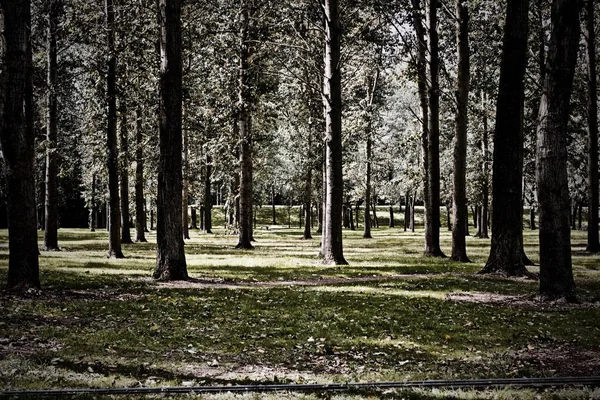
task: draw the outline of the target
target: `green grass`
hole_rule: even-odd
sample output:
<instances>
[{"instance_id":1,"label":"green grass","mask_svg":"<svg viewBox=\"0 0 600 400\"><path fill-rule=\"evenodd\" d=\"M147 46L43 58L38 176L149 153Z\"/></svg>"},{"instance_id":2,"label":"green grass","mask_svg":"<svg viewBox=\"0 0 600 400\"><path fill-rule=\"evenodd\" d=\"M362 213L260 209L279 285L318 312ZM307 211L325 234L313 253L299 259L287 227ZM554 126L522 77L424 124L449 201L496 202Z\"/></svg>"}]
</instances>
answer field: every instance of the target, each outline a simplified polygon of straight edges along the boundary
<instances>
[{"instance_id":1,"label":"green grass","mask_svg":"<svg viewBox=\"0 0 600 400\"><path fill-rule=\"evenodd\" d=\"M200 281L184 284L163 284L150 280L155 260L154 231L148 235L151 243L124 245L125 260L106 260L107 232L63 229L58 233L62 252L41 252L40 263L43 291L20 297L0 293L0 388L116 387L137 385L234 384L253 382L326 382L550 376L600 374L600 308L594 303L600 292L600 257L585 254L585 233L573 231L574 269L580 296L589 303L579 306L531 302L538 282L476 275L489 252L489 240L467 238L468 253L474 263L464 264L422 256L422 230L412 233L399 229L375 228L372 240L363 240L361 231L344 231L345 256L351 265L338 267L320 265L318 257L319 239L301 240L301 229L278 225L256 231L255 251L234 250L237 239L217 224L213 236L193 231L186 247L189 274ZM491 391L419 391L372 392L337 395L331 398L362 398L374 395L383 397L421 399L458 398L599 398L599 391L571 389L546 392L507 389ZM7 231L0 231L0 280L5 282L8 262ZM449 294L493 295L497 302L471 302L448 299ZM525 231L525 245L528 255L537 262L537 232ZM451 236L442 229L441 247L449 254ZM269 398L319 398L314 395L280 394ZM239 398L260 398L248 394Z\"/></svg>"}]
</instances>

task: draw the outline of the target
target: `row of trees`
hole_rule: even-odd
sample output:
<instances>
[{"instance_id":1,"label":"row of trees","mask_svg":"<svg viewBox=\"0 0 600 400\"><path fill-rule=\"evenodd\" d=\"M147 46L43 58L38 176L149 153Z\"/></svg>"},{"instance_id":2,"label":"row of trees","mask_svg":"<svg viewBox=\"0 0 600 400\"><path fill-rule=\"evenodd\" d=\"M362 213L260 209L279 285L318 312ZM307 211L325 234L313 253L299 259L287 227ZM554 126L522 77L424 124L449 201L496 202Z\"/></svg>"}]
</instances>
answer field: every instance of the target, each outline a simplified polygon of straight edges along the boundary
<instances>
[{"instance_id":1,"label":"row of trees","mask_svg":"<svg viewBox=\"0 0 600 400\"><path fill-rule=\"evenodd\" d=\"M323 263L345 264L342 241L343 209L349 212L364 200L364 238L371 237L371 211L379 201L406 203L407 221L417 200L425 205L425 255L444 256L439 243L440 205L452 206L452 259L469 262L465 240L469 202L476 210L479 237L487 237L490 185L492 190L491 221L493 228L491 253L483 272L528 276L522 242L522 212L524 203L540 210L541 293L550 298L575 295L570 262L569 216L572 205L589 199L588 250L598 251L597 107L593 0L581 7L573 0L555 0L550 7L546 2L457 0L453 10L447 2L395 1L325 1L277 2L250 0L205 2L104 0L103 8L93 1L37 0L30 2L2 1L4 34L1 138L7 185L10 239L9 287L39 286L36 240L36 192L43 193L45 250L58 250L58 205L66 174L75 177L87 200L92 228L106 200L109 225L109 257L122 258L121 242L131 242L130 221L135 215L136 241L144 241L148 207L157 221L157 279L187 279L183 238L187 237L189 204L194 225L198 208L206 231L211 232L212 193L217 189L226 205L229 227L239 235L238 248L252 248L253 207L277 196L296 197L305 205L305 238L311 237L312 208L317 208ZM586 46L585 58L576 63L581 42ZM585 23L583 40L579 34L580 11ZM135 191L135 201L129 202L130 185ZM584 104L588 118L580 118ZM573 107L568 102L575 87Z\"/></svg>"}]
</instances>

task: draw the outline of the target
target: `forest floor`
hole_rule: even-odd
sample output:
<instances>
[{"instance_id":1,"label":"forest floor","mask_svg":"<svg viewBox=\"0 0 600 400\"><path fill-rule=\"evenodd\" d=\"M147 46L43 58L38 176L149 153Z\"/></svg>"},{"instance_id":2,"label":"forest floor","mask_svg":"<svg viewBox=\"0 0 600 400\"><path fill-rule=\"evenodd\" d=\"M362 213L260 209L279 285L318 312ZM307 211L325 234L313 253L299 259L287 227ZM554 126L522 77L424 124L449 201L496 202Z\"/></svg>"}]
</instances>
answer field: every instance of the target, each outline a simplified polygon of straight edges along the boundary
<instances>
[{"instance_id":1,"label":"forest floor","mask_svg":"<svg viewBox=\"0 0 600 400\"><path fill-rule=\"evenodd\" d=\"M153 231L148 235L150 242L122 246L126 260L106 260L107 232L65 229L59 230L60 252L40 252L42 290L19 296L0 291L0 390L49 388L226 385L253 383L311 383L393 381L435 379L539 377L600 375L600 256L585 254L585 232L573 231L573 265L581 304L541 303L536 297L537 281L477 275L489 253L489 239L468 238L467 245L472 263L462 264L443 259L422 257L423 232L404 232L400 229L374 229L372 239L363 239L360 231L344 231L345 256L350 265L338 267L320 265L317 256L320 239L300 240L301 230L275 226L256 230L255 251L235 250L236 238L217 228L212 236L193 231L185 246L191 281L164 283L151 280L156 248ZM414 390L337 394L327 398L353 398L376 397L420 399L473 398L600 398L600 389L569 389L548 390ZM318 394L280 394L272 395L211 395L206 398L324 398ZM0 281L5 282L8 262L7 231L0 231ZM525 251L537 263L537 231L525 231ZM443 231L441 248L449 253L451 236Z\"/></svg>"}]
</instances>

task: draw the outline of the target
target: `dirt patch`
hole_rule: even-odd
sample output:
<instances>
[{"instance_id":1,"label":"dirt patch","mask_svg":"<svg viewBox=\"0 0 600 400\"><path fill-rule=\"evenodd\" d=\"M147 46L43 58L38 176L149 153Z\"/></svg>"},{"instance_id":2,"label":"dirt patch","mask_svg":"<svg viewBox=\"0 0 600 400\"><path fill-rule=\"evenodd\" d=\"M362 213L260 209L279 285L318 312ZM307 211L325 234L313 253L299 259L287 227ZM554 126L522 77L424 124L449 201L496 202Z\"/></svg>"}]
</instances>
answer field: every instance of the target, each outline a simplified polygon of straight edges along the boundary
<instances>
[{"instance_id":1,"label":"dirt patch","mask_svg":"<svg viewBox=\"0 0 600 400\"><path fill-rule=\"evenodd\" d=\"M588 350L580 349L570 346L555 348L548 348L528 349L517 351L512 355L517 362L521 361L533 366L538 370L546 370L552 372L554 376L596 376L600 375L600 350Z\"/></svg>"},{"instance_id":2,"label":"dirt patch","mask_svg":"<svg viewBox=\"0 0 600 400\"><path fill-rule=\"evenodd\" d=\"M446 301L481 303L507 307L513 307L529 309L539 311L550 310L557 311L577 309L600 309L600 302L596 301L583 301L579 304L575 303L570 303L563 299L555 301L542 301L539 296L531 295L523 295L519 296L498 294L485 292L472 292L468 293L462 292L454 292L446 295Z\"/></svg>"}]
</instances>

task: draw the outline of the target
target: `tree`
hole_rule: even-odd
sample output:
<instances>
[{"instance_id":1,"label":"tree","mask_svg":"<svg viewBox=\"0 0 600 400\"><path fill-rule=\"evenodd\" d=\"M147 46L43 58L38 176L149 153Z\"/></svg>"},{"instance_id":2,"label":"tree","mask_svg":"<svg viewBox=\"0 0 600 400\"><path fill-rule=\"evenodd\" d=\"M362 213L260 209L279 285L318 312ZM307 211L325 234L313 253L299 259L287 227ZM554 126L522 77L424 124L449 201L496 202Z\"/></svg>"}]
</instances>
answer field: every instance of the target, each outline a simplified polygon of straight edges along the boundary
<instances>
[{"instance_id":1,"label":"tree","mask_svg":"<svg viewBox=\"0 0 600 400\"><path fill-rule=\"evenodd\" d=\"M466 250L466 242L465 238L467 226L466 175L467 138L468 116L468 103L470 72L469 55L469 38L468 29L469 17L467 0L456 0L458 63L457 89L456 93L457 107L455 124L454 163L453 208L452 247L452 259L456 261L469 262Z\"/></svg>"},{"instance_id":2,"label":"tree","mask_svg":"<svg viewBox=\"0 0 600 400\"><path fill-rule=\"evenodd\" d=\"M58 241L58 198L57 187L58 175L57 152L58 113L57 104L57 37L59 26L59 4L58 0L51 0L49 4L47 34L47 83L48 87L47 100L46 122L47 140L46 148L45 207L45 217L44 250L59 250Z\"/></svg>"},{"instance_id":3,"label":"tree","mask_svg":"<svg viewBox=\"0 0 600 400\"><path fill-rule=\"evenodd\" d=\"M429 102L429 125L427 145L427 197L425 223L425 256L446 257L440 248L439 235L440 225L440 157L439 146L440 128L439 123L440 103L439 68L439 44L437 26L438 22L437 13L437 1L429 1L429 26L430 58L429 62L430 68L429 74L430 82L428 98Z\"/></svg>"},{"instance_id":4,"label":"tree","mask_svg":"<svg viewBox=\"0 0 600 400\"><path fill-rule=\"evenodd\" d=\"M124 96L122 96L119 106L120 106L120 142L122 161L120 168L120 173L121 177L120 182L120 199L122 220L121 225L121 243L125 243L129 244L133 243L131 237L130 224L129 201L129 144L127 118L127 109Z\"/></svg>"},{"instance_id":5,"label":"tree","mask_svg":"<svg viewBox=\"0 0 600 400\"><path fill-rule=\"evenodd\" d=\"M119 187L118 160L117 121L116 96L116 60L115 37L115 17L113 0L105 0L105 24L107 31L108 59L107 86L107 106L108 110L107 139L107 160L109 195L109 208L110 212L109 225L109 245L108 258L124 258L121 248L120 225L121 214L120 210Z\"/></svg>"},{"instance_id":6,"label":"tree","mask_svg":"<svg viewBox=\"0 0 600 400\"><path fill-rule=\"evenodd\" d=\"M136 140L136 153L135 151L136 163L135 190L136 233L136 242L148 242L145 236L146 222L145 202L144 191L144 152L143 154L142 113L140 107L136 107L136 114L135 128Z\"/></svg>"},{"instance_id":7,"label":"tree","mask_svg":"<svg viewBox=\"0 0 600 400\"><path fill-rule=\"evenodd\" d=\"M334 264L338 265L347 264L343 254L341 209L343 202L342 146L342 126L341 109L342 105L341 88L340 43L341 30L338 0L325 0L324 5L325 29L325 65L323 97L325 120L325 156L326 198L324 212L324 218L322 244L322 255L324 264Z\"/></svg>"},{"instance_id":8,"label":"tree","mask_svg":"<svg viewBox=\"0 0 600 400\"><path fill-rule=\"evenodd\" d=\"M570 102L580 34L578 0L553 0L551 22L552 26L548 52L547 65L539 116L539 125L537 135L536 175L538 184L538 194L540 214L539 223L540 255L540 295L545 299L565 298L569 301L575 301L575 289L571 261L571 247L569 221L569 207L570 201L567 174L567 150L566 139L570 108Z\"/></svg>"},{"instance_id":9,"label":"tree","mask_svg":"<svg viewBox=\"0 0 600 400\"><path fill-rule=\"evenodd\" d=\"M590 252L600 252L600 243L598 225L599 191L598 170L598 119L597 86L595 26L594 9L594 1L588 0L585 7L585 30L588 77L587 81L588 89L587 117L588 119L588 188L589 192L588 197L588 216L587 245L586 250Z\"/></svg>"},{"instance_id":10,"label":"tree","mask_svg":"<svg viewBox=\"0 0 600 400\"><path fill-rule=\"evenodd\" d=\"M29 0L1 0L0 4L4 27L2 49L2 72L0 76L0 140L8 194L7 198L9 241L9 264L7 282L7 288L17 290L25 290L29 288L40 288L35 195L34 158L34 140L33 129L27 128L33 121L26 118L26 97L32 95L25 92L33 87L25 82L31 77L32 57L30 42L31 17Z\"/></svg>"},{"instance_id":11,"label":"tree","mask_svg":"<svg viewBox=\"0 0 600 400\"><path fill-rule=\"evenodd\" d=\"M184 249L181 206L182 202L182 81L181 32L181 0L159 0L161 66L160 73L159 141L158 187L157 200L157 262L153 277L159 280L188 280L188 275Z\"/></svg>"},{"instance_id":12,"label":"tree","mask_svg":"<svg viewBox=\"0 0 600 400\"><path fill-rule=\"evenodd\" d=\"M490 254L482 273L498 273L510 276L528 275L522 256L522 157L523 149L522 112L524 100L524 80L526 61L528 30L528 18L529 0L508 0L501 61L494 140L492 175L492 234Z\"/></svg>"}]
</instances>

